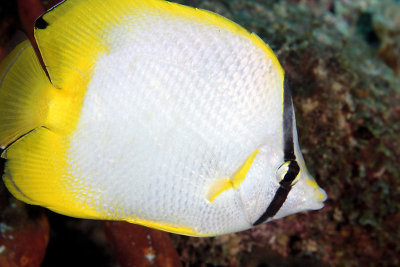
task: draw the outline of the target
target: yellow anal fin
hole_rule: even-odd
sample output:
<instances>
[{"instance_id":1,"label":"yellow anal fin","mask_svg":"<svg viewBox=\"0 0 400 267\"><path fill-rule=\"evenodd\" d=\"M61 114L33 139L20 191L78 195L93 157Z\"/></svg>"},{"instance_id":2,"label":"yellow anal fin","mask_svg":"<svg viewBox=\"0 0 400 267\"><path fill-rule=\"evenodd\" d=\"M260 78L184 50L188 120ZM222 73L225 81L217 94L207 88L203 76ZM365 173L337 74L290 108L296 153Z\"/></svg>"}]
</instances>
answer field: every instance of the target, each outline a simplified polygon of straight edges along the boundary
<instances>
[{"instance_id":1,"label":"yellow anal fin","mask_svg":"<svg viewBox=\"0 0 400 267\"><path fill-rule=\"evenodd\" d=\"M255 158L257 155L259 151L259 149L258 149L252 153L235 173L232 177L233 178L223 178L215 182L209 189L206 195L206 199L211 202L219 195L224 192L232 188L237 189L238 189L241 183L242 183L246 176L253 163Z\"/></svg>"},{"instance_id":2,"label":"yellow anal fin","mask_svg":"<svg viewBox=\"0 0 400 267\"><path fill-rule=\"evenodd\" d=\"M134 219L126 219L127 222L137 224L156 229L172 233L190 236L210 236L214 234L201 234L197 232L193 229L189 227L180 225L175 225L161 222L157 222L143 219L136 218Z\"/></svg>"},{"instance_id":3,"label":"yellow anal fin","mask_svg":"<svg viewBox=\"0 0 400 267\"><path fill-rule=\"evenodd\" d=\"M62 136L45 128L40 127L19 139L6 149L1 156L7 159L3 180L11 193L17 198L26 203L43 206L60 213L76 217L93 218L101 217L98 214L74 196L71 185L72 179L68 176L67 165L65 158L65 149Z\"/></svg>"}]
</instances>

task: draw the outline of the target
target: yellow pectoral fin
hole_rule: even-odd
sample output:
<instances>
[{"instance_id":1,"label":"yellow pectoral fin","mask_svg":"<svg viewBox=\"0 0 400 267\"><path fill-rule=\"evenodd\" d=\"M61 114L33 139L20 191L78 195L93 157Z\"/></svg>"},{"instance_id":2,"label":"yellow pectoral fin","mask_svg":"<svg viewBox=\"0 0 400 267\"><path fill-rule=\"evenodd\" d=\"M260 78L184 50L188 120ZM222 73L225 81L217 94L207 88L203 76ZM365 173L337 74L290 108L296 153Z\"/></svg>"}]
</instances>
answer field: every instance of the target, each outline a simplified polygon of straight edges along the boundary
<instances>
[{"instance_id":1,"label":"yellow pectoral fin","mask_svg":"<svg viewBox=\"0 0 400 267\"><path fill-rule=\"evenodd\" d=\"M232 179L233 186L236 190L237 189L245 178L248 172L252 165L255 158L259 152L259 149L257 149L249 156L243 164L233 176Z\"/></svg>"},{"instance_id":2,"label":"yellow pectoral fin","mask_svg":"<svg viewBox=\"0 0 400 267\"><path fill-rule=\"evenodd\" d=\"M242 183L246 176L253 163L255 158L257 155L259 151L259 149L258 149L252 153L235 173L232 178L223 178L215 182L209 189L206 195L206 199L210 202L214 201L215 198L222 193L232 188L237 189L238 189L241 183Z\"/></svg>"},{"instance_id":3,"label":"yellow pectoral fin","mask_svg":"<svg viewBox=\"0 0 400 267\"><path fill-rule=\"evenodd\" d=\"M209 189L206 196L206 199L210 202L214 201L215 198L223 192L228 190L232 188L233 186L232 180L228 178L222 178L213 184Z\"/></svg>"}]
</instances>

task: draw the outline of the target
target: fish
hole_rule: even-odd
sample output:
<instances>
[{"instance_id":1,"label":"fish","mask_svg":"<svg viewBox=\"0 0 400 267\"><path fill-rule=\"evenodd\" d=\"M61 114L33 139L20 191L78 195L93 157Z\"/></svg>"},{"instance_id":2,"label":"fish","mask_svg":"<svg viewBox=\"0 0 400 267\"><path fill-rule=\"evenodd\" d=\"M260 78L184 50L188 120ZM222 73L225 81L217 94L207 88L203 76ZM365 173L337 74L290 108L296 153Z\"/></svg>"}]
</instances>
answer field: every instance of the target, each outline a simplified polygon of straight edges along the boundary
<instances>
[{"instance_id":1,"label":"fish","mask_svg":"<svg viewBox=\"0 0 400 267\"><path fill-rule=\"evenodd\" d=\"M259 37L226 18L208 11L161 0L65 0L49 10L36 20L34 34L39 52L27 40L20 43L0 64L0 142L2 157L6 159L3 181L10 192L18 199L28 204L41 206L64 215L87 219L124 221L178 234L193 236L214 236L242 231L263 223L303 211L321 209L327 196L307 170L299 145L291 91L284 71L272 49Z\"/></svg>"}]
</instances>

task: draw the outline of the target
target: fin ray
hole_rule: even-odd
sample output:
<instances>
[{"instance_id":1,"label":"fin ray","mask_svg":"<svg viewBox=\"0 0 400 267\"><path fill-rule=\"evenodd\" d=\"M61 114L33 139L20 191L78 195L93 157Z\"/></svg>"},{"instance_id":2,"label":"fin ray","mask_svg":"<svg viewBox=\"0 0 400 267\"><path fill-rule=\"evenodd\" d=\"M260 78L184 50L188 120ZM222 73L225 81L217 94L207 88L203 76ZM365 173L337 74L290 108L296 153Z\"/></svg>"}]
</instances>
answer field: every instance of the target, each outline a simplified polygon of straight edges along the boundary
<instances>
[{"instance_id":1,"label":"fin ray","mask_svg":"<svg viewBox=\"0 0 400 267\"><path fill-rule=\"evenodd\" d=\"M54 132L43 127L40 127L19 139L15 142L4 152L2 156L7 159L3 179L10 192L17 198L29 204L40 205L60 213L71 216L85 218L101 218L102 216L92 208L82 202L82 196L75 196L73 192L73 179L68 174L68 166L65 159L65 143L61 135Z\"/></svg>"},{"instance_id":2,"label":"fin ray","mask_svg":"<svg viewBox=\"0 0 400 267\"><path fill-rule=\"evenodd\" d=\"M52 87L48 79L37 58L33 48L29 41L24 41L17 46L6 58L0 65L0 73L2 73L0 81L0 147L4 148L19 137L44 123L47 111L47 104L48 98L47 93Z\"/></svg>"}]
</instances>

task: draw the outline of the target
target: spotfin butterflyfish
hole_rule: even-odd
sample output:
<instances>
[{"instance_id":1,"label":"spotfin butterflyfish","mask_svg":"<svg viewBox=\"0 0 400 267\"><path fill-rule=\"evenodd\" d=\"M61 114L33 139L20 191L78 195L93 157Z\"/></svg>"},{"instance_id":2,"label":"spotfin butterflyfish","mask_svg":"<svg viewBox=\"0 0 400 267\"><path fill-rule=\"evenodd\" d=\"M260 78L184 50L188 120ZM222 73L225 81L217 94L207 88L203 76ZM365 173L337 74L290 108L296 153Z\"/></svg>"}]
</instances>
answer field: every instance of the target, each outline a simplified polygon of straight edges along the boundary
<instances>
[{"instance_id":1,"label":"spotfin butterflyfish","mask_svg":"<svg viewBox=\"0 0 400 267\"><path fill-rule=\"evenodd\" d=\"M326 195L307 170L299 147L292 99L285 74L275 54L259 37L220 15L207 11L160 0L65 0L37 19L34 34L40 53L36 54L29 41L21 42L0 64L0 143L6 163L3 179L10 192L17 198L29 204L39 205L61 214L81 218L125 221L175 233L194 236L213 236L245 230L257 225L298 212L322 208ZM41 66L38 56L42 59L45 67Z\"/></svg>"}]
</instances>

